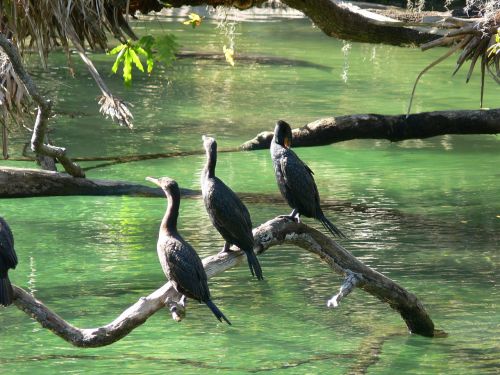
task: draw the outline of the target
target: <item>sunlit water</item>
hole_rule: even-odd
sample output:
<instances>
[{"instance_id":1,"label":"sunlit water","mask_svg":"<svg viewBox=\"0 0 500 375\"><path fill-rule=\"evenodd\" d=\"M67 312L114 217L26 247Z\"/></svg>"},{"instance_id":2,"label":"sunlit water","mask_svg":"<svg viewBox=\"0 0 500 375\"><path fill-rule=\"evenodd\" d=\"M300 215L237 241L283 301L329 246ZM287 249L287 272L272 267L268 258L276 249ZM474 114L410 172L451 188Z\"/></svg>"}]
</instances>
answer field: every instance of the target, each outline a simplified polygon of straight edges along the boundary
<instances>
[{"instance_id":1,"label":"sunlit water","mask_svg":"<svg viewBox=\"0 0 500 375\"><path fill-rule=\"evenodd\" d=\"M366 140L295 150L314 170L327 216L350 237L341 243L367 264L390 277L420 297L437 327L449 333L448 338L430 339L408 334L402 319L385 304L357 289L335 311L326 308L326 300L336 293L342 280L307 252L287 246L273 248L260 258L265 278L263 282L252 281L246 266L232 269L209 281L214 300L233 323L231 327L218 323L205 306L190 303L187 318L177 325L166 310L158 313L124 339L108 347L82 350L71 346L14 308L0 310L0 374L102 373L143 374L215 373L338 374L346 373L477 374L498 373L500 367L499 252L500 235L499 138L495 136L445 136L424 140L395 143ZM160 69L150 78L135 74L133 89L125 89L117 75L105 77L113 92L134 104L135 128L132 132L103 120L97 113L97 90L84 70L79 70L77 79L67 78L65 69L40 70L35 78L54 101L53 142L66 146L72 156L91 157L202 150L201 135L208 133L218 138L220 148L236 146L263 130L271 130L280 117L298 126L325 116L361 113L404 114L414 78L423 67L443 52L354 44L344 55L342 42L324 36L306 20L279 20L267 23L241 23L236 26L235 53L283 57L321 64L324 68L285 64L236 63L234 68L223 62L179 60L172 69ZM132 303L165 283L155 250L158 227L166 205L163 199L123 197L55 197L2 200L0 213L13 227L20 264L10 278L77 327L94 327L108 323ZM428 72L417 89L414 111L477 108L479 101L478 76L465 86L462 73L451 79L452 60ZM90 168L87 177L143 182L146 175L175 177L182 187L197 189L204 156L196 155ZM246 153L220 153L217 172L234 190L278 197L268 150ZM180 230L202 257L219 251L224 242L210 224L199 199L183 199L181 207ZM221 52L224 38L208 23L195 30L177 23L138 23L137 32L174 32L186 50ZM250 200L246 201L255 225L289 211L287 204ZM486 106L499 107L500 91L491 82L487 88ZM99 71L108 72L112 63L107 56L94 55ZM17 156L25 136L16 135L10 154ZM7 161L1 165L33 166L29 163ZM52 55L53 62L65 63L63 55ZM85 162L82 166L91 167L101 162Z\"/></svg>"}]
</instances>

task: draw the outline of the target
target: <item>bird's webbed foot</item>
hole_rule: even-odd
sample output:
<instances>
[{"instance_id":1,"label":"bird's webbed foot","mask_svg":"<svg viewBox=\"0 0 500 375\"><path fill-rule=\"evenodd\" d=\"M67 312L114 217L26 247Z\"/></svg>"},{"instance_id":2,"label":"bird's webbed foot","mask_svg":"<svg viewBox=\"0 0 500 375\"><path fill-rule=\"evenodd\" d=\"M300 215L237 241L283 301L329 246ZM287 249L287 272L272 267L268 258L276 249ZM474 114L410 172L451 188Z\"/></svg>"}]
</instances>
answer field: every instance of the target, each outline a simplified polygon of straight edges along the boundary
<instances>
[{"instance_id":1,"label":"bird's webbed foot","mask_svg":"<svg viewBox=\"0 0 500 375\"><path fill-rule=\"evenodd\" d=\"M184 306L182 307L186 307L187 299L188 298L184 295L182 295L181 299L179 301L179 305Z\"/></svg>"},{"instance_id":2,"label":"bird's webbed foot","mask_svg":"<svg viewBox=\"0 0 500 375\"><path fill-rule=\"evenodd\" d=\"M296 209L292 209L294 210L288 215L280 215L277 217L282 218L286 218L290 220L294 221L298 223L300 223L300 215Z\"/></svg>"},{"instance_id":3,"label":"bird's webbed foot","mask_svg":"<svg viewBox=\"0 0 500 375\"><path fill-rule=\"evenodd\" d=\"M226 253L230 252L230 248L231 244L227 242L226 241L223 248L219 253L219 254Z\"/></svg>"}]
</instances>

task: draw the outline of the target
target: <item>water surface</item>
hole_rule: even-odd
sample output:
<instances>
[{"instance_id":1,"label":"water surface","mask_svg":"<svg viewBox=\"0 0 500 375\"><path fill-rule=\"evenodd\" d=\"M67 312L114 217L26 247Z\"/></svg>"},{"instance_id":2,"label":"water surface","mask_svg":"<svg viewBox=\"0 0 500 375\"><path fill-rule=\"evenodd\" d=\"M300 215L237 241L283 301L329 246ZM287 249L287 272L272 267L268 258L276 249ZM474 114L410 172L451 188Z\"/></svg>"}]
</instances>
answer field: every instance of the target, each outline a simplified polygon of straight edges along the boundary
<instances>
[{"instance_id":1,"label":"water surface","mask_svg":"<svg viewBox=\"0 0 500 375\"><path fill-rule=\"evenodd\" d=\"M355 373L412 373L494 374L500 369L499 254L500 233L499 137L486 136L446 136L395 143L366 140L296 150L314 171L327 216L350 237L341 243L361 260L419 296L438 328L448 332L448 338L430 339L408 334L402 319L387 306L358 289L335 310L326 309L326 300L336 293L342 280L307 252L288 246L273 248L260 258L265 278L263 282L252 281L246 266L232 269L209 281L214 300L234 326L218 323L206 307L191 302L186 320L176 325L167 311L158 313L124 339L108 347L78 350L43 328L15 308L0 310L0 374L102 373L215 373L332 374ZM321 64L325 69L293 64L237 63L234 68L222 62L181 59L171 68L158 70L151 78L135 75L132 89L124 88L119 76L105 77L113 92L134 104L135 128L131 131L105 121L96 112L97 91L84 69L72 80L62 67L38 72L39 83L54 102L53 141L68 148L71 156L90 157L201 150L201 134L215 135L221 148L237 146L260 131L272 129L277 118L298 126L325 116L364 113L404 114L413 80L423 67L443 52L359 44L349 45L326 37L306 20L278 20L266 23L247 22L236 25L235 46L237 53L283 57ZM30 291L69 322L82 328L107 324L132 303L165 283L155 250L157 231L166 203L163 199L123 197L53 197L1 200L1 214L13 227L20 264L10 277L14 283ZM478 76L465 85L462 72L452 79L453 60L439 65L422 78L414 103L414 111L477 108L479 100ZM217 174L236 191L278 196L268 150L252 152L219 154ZM182 187L199 189L199 175L204 160L202 154L89 169L87 176L143 182L146 175L174 177ZM203 257L218 252L224 242L210 224L199 199L182 200L179 230ZM220 51L227 40L208 23L195 31L176 22L137 23L139 32L174 32L185 49L200 51ZM255 225L289 211L287 204L246 201ZM491 82L487 87L486 106L498 107L500 92ZM100 72L109 71L111 63L105 55L93 55ZM15 156L25 138L16 135L11 153ZM2 161L3 166L32 166L25 162ZM53 54L51 61L64 63L64 55ZM84 167L93 167L99 162L85 162Z\"/></svg>"}]
</instances>

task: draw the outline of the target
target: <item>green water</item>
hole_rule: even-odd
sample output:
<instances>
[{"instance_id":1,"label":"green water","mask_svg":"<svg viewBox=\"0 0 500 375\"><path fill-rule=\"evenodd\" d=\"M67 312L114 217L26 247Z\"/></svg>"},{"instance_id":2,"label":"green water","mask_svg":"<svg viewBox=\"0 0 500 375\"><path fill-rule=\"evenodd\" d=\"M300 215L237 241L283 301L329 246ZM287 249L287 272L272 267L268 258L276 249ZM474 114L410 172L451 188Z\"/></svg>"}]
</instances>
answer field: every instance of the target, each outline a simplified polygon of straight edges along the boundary
<instances>
[{"instance_id":1,"label":"green water","mask_svg":"<svg viewBox=\"0 0 500 375\"><path fill-rule=\"evenodd\" d=\"M350 237L341 243L366 263L400 283L421 299L438 328L447 331L448 338L430 339L408 334L401 318L386 305L358 289L335 310L326 309L326 300L336 293L342 280L314 257L295 247L275 247L260 258L265 282L251 280L247 267L234 268L209 281L214 300L234 326L218 323L206 307L191 302L186 320L177 325L167 312L159 312L125 338L107 348L77 349L43 328L14 307L0 310L0 374L106 373L141 374L217 373L330 374L358 373L383 374L497 374L500 367L499 253L500 235L499 138L495 136L448 136L396 143L366 140L295 150L314 170L327 216ZM159 71L151 78L136 76L133 89L125 89L118 76L105 77L115 93L134 104L135 129L130 131L105 121L96 113L97 90L83 69L75 80L63 68L38 71L37 81L54 101L53 141L68 147L72 156L106 156L200 150L202 133L214 135L222 148L238 145L263 130L271 130L280 117L298 126L325 116L371 112L391 114L404 113L412 84L419 71L442 51L425 52L393 47L353 44L345 57L342 43L324 36L306 20L283 20L266 23L241 23L236 27L236 53L271 55L320 63L329 69L277 64L239 63L233 68L222 62L179 60L173 68ZM15 236L20 265L11 274L11 281L28 290L71 323L82 328L107 324L141 296L147 295L165 282L155 251L157 231L166 204L162 199L122 197L56 197L2 200L0 214L8 220ZM477 76L465 86L462 73L451 79L452 61L441 64L423 78L413 105L415 111L478 107L479 88ZM88 170L87 177L143 181L146 175L175 177L182 187L197 188L204 157L195 155L108 166ZM218 173L235 191L278 194L268 151L219 154ZM200 199L184 199L181 204L180 231L202 256L215 253L222 247L222 239L209 223ZM153 24L157 30L176 32L184 48L201 51L221 50L225 39L207 23L202 30L193 30L176 23ZM246 202L255 225L290 210L286 204ZM498 107L500 92L491 82L487 89L486 106ZM105 56L93 55L99 70L106 73L111 65ZM11 154L17 156L24 136L16 134ZM3 166L33 166L25 162L2 161ZM367 210L351 210L341 203L366 206ZM52 62L64 62L63 55L52 55ZM93 167L99 162L86 162L84 167ZM347 83L341 77L347 65ZM139 30L150 24L138 23Z\"/></svg>"}]
</instances>

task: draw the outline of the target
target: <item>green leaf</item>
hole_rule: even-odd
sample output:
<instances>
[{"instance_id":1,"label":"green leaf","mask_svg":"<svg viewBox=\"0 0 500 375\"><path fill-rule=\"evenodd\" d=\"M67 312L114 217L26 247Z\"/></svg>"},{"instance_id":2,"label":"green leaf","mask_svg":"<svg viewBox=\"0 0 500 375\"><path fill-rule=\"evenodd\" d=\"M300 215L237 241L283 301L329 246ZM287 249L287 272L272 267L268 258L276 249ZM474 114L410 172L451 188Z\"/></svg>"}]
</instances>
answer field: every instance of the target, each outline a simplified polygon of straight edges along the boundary
<instances>
[{"instance_id":1,"label":"green leaf","mask_svg":"<svg viewBox=\"0 0 500 375\"><path fill-rule=\"evenodd\" d=\"M147 35L142 37L137 41L138 45L142 47L146 50L151 51L152 47L153 46L155 42L155 38L151 35Z\"/></svg>"},{"instance_id":2,"label":"green leaf","mask_svg":"<svg viewBox=\"0 0 500 375\"><path fill-rule=\"evenodd\" d=\"M132 58L130 53L131 49L127 47L125 54L124 54L123 75L125 85L130 86L132 79Z\"/></svg>"},{"instance_id":3,"label":"green leaf","mask_svg":"<svg viewBox=\"0 0 500 375\"><path fill-rule=\"evenodd\" d=\"M129 54L130 54L132 62L133 62L138 69L142 72L144 72L144 68L141 61L134 48L130 48Z\"/></svg>"},{"instance_id":4,"label":"green leaf","mask_svg":"<svg viewBox=\"0 0 500 375\"><path fill-rule=\"evenodd\" d=\"M148 57L146 61L147 65L147 73L150 74L152 72L154 64L154 60L153 57Z\"/></svg>"},{"instance_id":5,"label":"green leaf","mask_svg":"<svg viewBox=\"0 0 500 375\"><path fill-rule=\"evenodd\" d=\"M172 64L175 59L175 54L179 48L179 44L175 40L175 36L171 34L166 34L156 39L155 45L157 52L156 58L167 66Z\"/></svg>"},{"instance_id":6,"label":"green leaf","mask_svg":"<svg viewBox=\"0 0 500 375\"><path fill-rule=\"evenodd\" d=\"M143 37L139 40L137 44L136 52L146 57L147 68L147 72L149 75L152 71L154 66L154 55L152 50L153 46L156 42L155 37L148 35Z\"/></svg>"},{"instance_id":7,"label":"green leaf","mask_svg":"<svg viewBox=\"0 0 500 375\"><path fill-rule=\"evenodd\" d=\"M113 73L116 73L118 69L120 63L124 58L124 53L125 53L127 49L126 48L122 48L120 51L120 52L115 60L114 65L113 63L112 69L111 69Z\"/></svg>"},{"instance_id":8,"label":"green leaf","mask_svg":"<svg viewBox=\"0 0 500 375\"><path fill-rule=\"evenodd\" d=\"M190 23L192 27L195 28L201 24L203 17L201 17L196 13L190 13L189 15L189 19L185 21L181 22L185 25L190 25Z\"/></svg>"},{"instance_id":9,"label":"green leaf","mask_svg":"<svg viewBox=\"0 0 500 375\"><path fill-rule=\"evenodd\" d=\"M136 53L140 54L147 57L152 53L150 52L148 53L145 49L139 46L136 46L134 49Z\"/></svg>"},{"instance_id":10,"label":"green leaf","mask_svg":"<svg viewBox=\"0 0 500 375\"><path fill-rule=\"evenodd\" d=\"M112 55L117 54L117 53L122 51L128 45L124 44L120 44L107 53L108 55Z\"/></svg>"}]
</instances>

